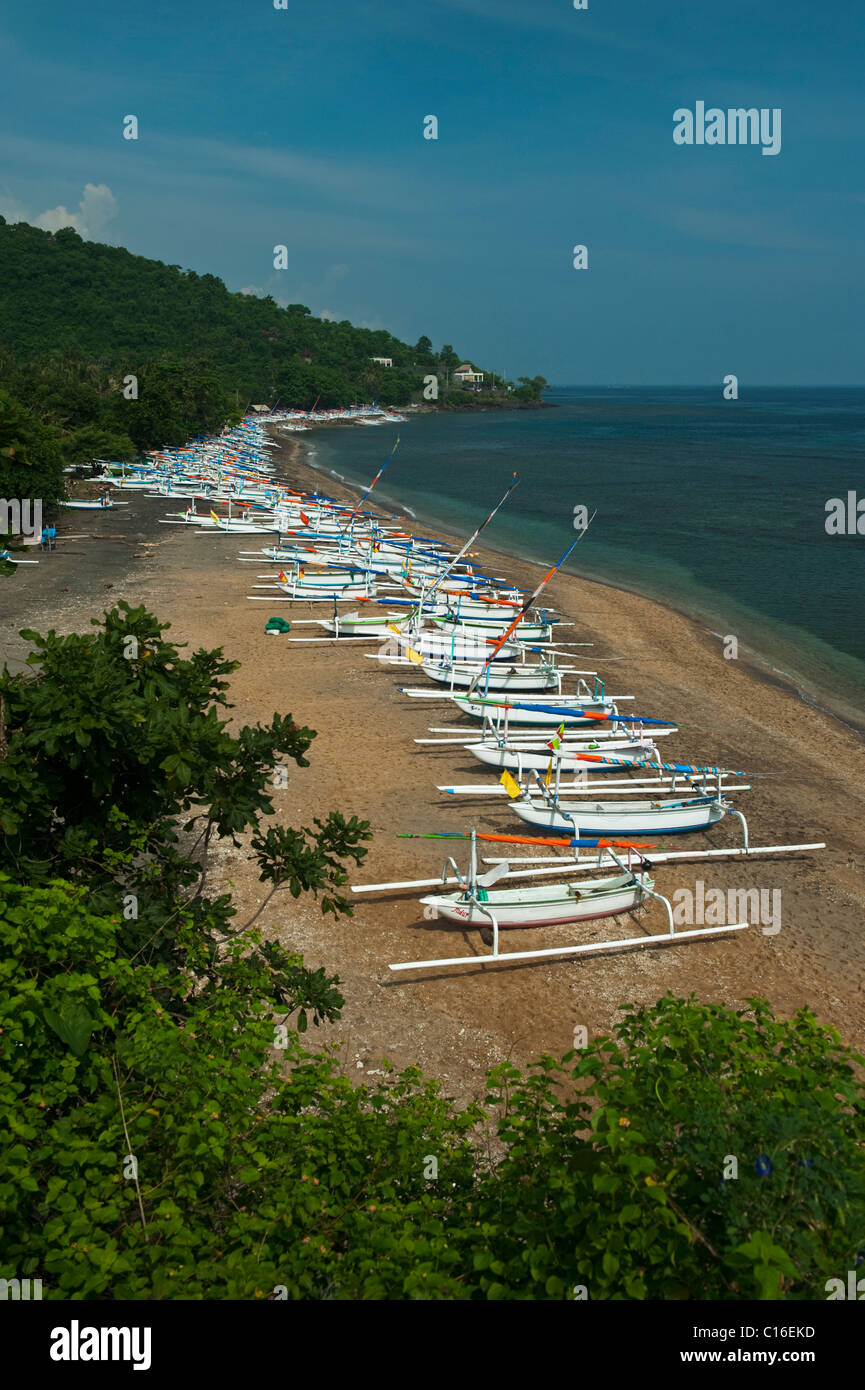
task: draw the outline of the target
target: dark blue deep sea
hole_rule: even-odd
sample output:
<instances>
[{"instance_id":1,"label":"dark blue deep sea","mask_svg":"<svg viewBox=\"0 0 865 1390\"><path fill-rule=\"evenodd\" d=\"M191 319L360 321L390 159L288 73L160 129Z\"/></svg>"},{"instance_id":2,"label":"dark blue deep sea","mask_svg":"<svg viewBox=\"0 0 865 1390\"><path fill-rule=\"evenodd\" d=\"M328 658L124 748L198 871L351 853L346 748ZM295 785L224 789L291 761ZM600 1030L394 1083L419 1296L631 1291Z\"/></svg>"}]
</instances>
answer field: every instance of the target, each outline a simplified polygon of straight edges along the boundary
<instances>
[{"instance_id":1,"label":"dark blue deep sea","mask_svg":"<svg viewBox=\"0 0 865 1390\"><path fill-rule=\"evenodd\" d=\"M308 437L312 463L353 483L368 483L400 434L401 444L374 494L380 505L389 499L424 521L468 535L504 491L514 469L522 476L520 486L483 536L485 544L551 565L574 537L574 508L580 504L598 515L566 568L656 598L701 619L717 633L727 634L821 703L862 721L865 715L865 535L828 535L826 501L853 492L865 499L865 388L742 389L739 401L723 401L720 388L558 388L547 395L554 409L418 415L399 426L320 430Z\"/></svg>"}]
</instances>

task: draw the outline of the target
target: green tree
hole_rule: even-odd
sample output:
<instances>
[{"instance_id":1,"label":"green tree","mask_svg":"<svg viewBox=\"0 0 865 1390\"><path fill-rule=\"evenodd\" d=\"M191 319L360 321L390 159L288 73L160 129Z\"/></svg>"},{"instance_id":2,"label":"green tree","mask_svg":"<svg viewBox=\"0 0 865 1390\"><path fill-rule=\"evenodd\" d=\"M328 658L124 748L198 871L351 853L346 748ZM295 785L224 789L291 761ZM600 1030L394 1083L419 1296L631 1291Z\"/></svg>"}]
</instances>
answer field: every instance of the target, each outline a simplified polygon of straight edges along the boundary
<instances>
[{"instance_id":1,"label":"green tree","mask_svg":"<svg viewBox=\"0 0 865 1390\"><path fill-rule=\"evenodd\" d=\"M198 651L188 659L162 636L167 627L145 610L120 602L88 636L23 633L35 647L29 661L34 674L3 672L0 682L5 744L0 766L0 869L34 884L64 878L88 886L94 911L110 915L126 899L137 905L122 929L129 952L149 961L173 962L178 948L174 924L179 909L189 917L217 973L220 943L231 936L234 910L228 897L206 898L207 852L213 838L249 835L262 882L296 896L305 891L320 896L322 913L348 913L351 907L339 890L347 879L341 861L361 859L367 826L334 813L309 829L259 828L262 817L273 815L273 782L276 765L304 767L314 732L276 713L270 723L228 732L226 678L236 667L218 651ZM303 976L307 1005L316 1017L333 1015L335 1003L321 976Z\"/></svg>"},{"instance_id":2,"label":"green tree","mask_svg":"<svg viewBox=\"0 0 865 1390\"><path fill-rule=\"evenodd\" d=\"M58 431L36 419L25 407L4 391L0 391L0 495L9 502L13 499L41 500L44 508L50 508L64 493L62 469L63 462Z\"/></svg>"},{"instance_id":3,"label":"green tree","mask_svg":"<svg viewBox=\"0 0 865 1390\"><path fill-rule=\"evenodd\" d=\"M38 1271L51 1298L256 1298L284 1287L291 1297L384 1296L427 1287L425 1269L411 1270L441 1237L443 1207L465 1199L472 1163L464 1137L472 1115L455 1116L433 1087L411 1072L366 1092L342 1078L336 1056L307 1054L299 1041L307 1019L337 1018L342 1002L334 980L267 938L255 921L230 929L231 900L203 896L202 850L212 835L249 836L252 853L270 890L319 895L322 910L346 914L344 861L360 862L366 825L333 813L310 832L261 821L273 811L269 791L275 760L288 756L301 768L313 734L286 717L230 735L218 716L232 664L215 651L182 659L152 615L121 605L88 637L28 636L35 646L32 677L2 676L0 766L3 862L22 879L0 871L0 1206L3 1212L2 1278ZM449 1173L445 1200L426 1177L426 1142ZM429 1288L455 1289L452 1254Z\"/></svg>"},{"instance_id":4,"label":"green tree","mask_svg":"<svg viewBox=\"0 0 865 1390\"><path fill-rule=\"evenodd\" d=\"M471 1116L454 1117L432 1088L410 1072L368 1092L341 1078L336 1057L307 1054L284 1021L297 1001L290 988L275 1013L268 999L280 960L278 948L254 951L254 932L227 945L218 990L196 985L211 969L188 920L178 919L178 968L130 955L119 915L94 915L86 890L58 881L37 890L0 878L0 1205L4 1214L0 1277L42 1277L46 1299L252 1299L279 1296L294 1298L404 1296L404 1289L460 1296L453 1254L448 1262L441 1215L469 1195L471 1162L463 1136ZM424 1176L424 1142L433 1143L448 1184L429 1183Z\"/></svg>"},{"instance_id":5,"label":"green tree","mask_svg":"<svg viewBox=\"0 0 865 1390\"><path fill-rule=\"evenodd\" d=\"M129 436L119 430L97 426L84 426L73 431L64 443L64 455L70 463L86 463L95 460L114 462L133 460L137 452L136 448Z\"/></svg>"},{"instance_id":6,"label":"green tree","mask_svg":"<svg viewBox=\"0 0 865 1390\"><path fill-rule=\"evenodd\" d=\"M443 373L451 373L454 369L460 365L461 360L451 345L444 345L438 355L438 360Z\"/></svg>"},{"instance_id":7,"label":"green tree","mask_svg":"<svg viewBox=\"0 0 865 1390\"><path fill-rule=\"evenodd\" d=\"M495 1257L478 1281L487 1297L568 1297L578 1285L593 1299L774 1298L825 1299L825 1281L865 1259L864 1092L853 1068L864 1060L843 1048L835 1032L821 1027L806 1008L788 1022L776 1020L766 1001L754 998L742 1012L666 997L650 1008L631 1009L613 1032L559 1062L544 1057L527 1077L507 1064L493 1073L489 1099L500 1111L498 1135L509 1151L495 1173L495 1189L477 1207Z\"/></svg>"},{"instance_id":8,"label":"green tree","mask_svg":"<svg viewBox=\"0 0 865 1390\"><path fill-rule=\"evenodd\" d=\"M518 380L521 384L512 394L515 398L523 400L536 400L541 399L542 391L549 388L545 378L541 376L536 376L531 378L519 376Z\"/></svg>"}]
</instances>

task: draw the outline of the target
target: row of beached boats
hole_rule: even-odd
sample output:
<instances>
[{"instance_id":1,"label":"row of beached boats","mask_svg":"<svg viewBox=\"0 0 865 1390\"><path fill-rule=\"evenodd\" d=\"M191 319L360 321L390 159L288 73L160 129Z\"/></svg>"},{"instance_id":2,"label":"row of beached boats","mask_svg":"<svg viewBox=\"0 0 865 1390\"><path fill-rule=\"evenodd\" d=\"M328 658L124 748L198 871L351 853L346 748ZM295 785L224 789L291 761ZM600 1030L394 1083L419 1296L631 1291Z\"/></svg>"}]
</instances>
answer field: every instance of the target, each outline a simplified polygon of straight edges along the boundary
<instances>
[{"instance_id":1,"label":"row of beached boats","mask_svg":"<svg viewBox=\"0 0 865 1390\"><path fill-rule=\"evenodd\" d=\"M515 475L496 504L460 549L412 532L366 503L393 455L393 450L356 506L294 489L277 478L269 455L275 446L259 420L249 420L216 440L193 440L186 449L154 453L145 469L116 480L118 487L141 487L161 496L185 498L187 508L164 518L167 524L193 526L197 533L267 537L267 542L240 552L238 561L258 567L249 597L255 602L321 605L327 612L293 621L286 641L372 644L377 662L425 682L401 688L406 698L437 703L465 723L434 726L416 744L426 749L456 748L499 776L494 782L438 787L452 796L497 799L517 818L511 833L468 830L422 837L469 845L469 865L462 871L450 854L439 878L354 886L355 893L413 892L420 888L446 889L421 898L427 916L482 931L489 953L393 964L399 970L570 955L740 931L747 921L683 931L674 927L671 903L655 888L654 866L664 862L804 852L823 845L751 846L745 817L729 796L749 788L742 771L663 760L658 742L678 734L675 719L632 712L630 695L609 694L598 672L575 667L575 653L588 644L562 639L569 623L541 603L542 593L585 534L585 527L530 595L479 568L473 546L518 485ZM499 929L567 925L626 914L655 900L667 910L667 932L514 951L500 949ZM711 831L731 817L741 825L741 847L669 851L665 838ZM532 848L529 857L515 857L513 848L482 866L477 851L485 843ZM297 635L294 628L313 625L320 635ZM272 618L269 630L284 631L288 624Z\"/></svg>"}]
</instances>

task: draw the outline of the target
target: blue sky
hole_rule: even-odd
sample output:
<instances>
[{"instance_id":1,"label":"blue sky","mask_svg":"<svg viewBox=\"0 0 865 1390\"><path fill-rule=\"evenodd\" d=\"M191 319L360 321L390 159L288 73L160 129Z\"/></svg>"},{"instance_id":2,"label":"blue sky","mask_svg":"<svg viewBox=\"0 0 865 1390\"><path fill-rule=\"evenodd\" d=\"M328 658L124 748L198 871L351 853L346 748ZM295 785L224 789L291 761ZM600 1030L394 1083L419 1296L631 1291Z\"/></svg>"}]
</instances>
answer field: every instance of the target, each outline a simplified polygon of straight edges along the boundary
<instances>
[{"instance_id":1,"label":"blue sky","mask_svg":"<svg viewBox=\"0 0 865 1390\"><path fill-rule=\"evenodd\" d=\"M8 5L0 26L3 79L0 213L49 226L72 222L94 239L223 278L231 290L251 288L414 341L422 333L508 375L541 372L555 383L703 385L734 372L746 384L853 384L865 381L863 328L865 11L856 4L769 0L594 0L581 12L568 0L324 0L276 11L271 0L192 0L126 5L113 0ZM709 106L782 108L782 149L774 158L751 146L675 146L672 112L700 101ZM139 117L139 141L122 139L122 118ZM588 245L589 269L573 270L572 247ZM273 245L289 247L289 269L273 270ZM438 116L439 140L423 139L423 117Z\"/></svg>"}]
</instances>

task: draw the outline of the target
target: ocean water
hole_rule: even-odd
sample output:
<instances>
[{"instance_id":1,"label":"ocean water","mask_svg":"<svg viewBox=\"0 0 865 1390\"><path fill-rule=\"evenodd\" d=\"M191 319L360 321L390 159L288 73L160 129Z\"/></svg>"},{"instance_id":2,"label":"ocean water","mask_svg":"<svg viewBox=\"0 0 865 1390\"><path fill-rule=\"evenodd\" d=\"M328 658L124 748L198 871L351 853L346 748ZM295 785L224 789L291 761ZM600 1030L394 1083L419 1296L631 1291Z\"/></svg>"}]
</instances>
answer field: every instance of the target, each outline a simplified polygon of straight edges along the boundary
<instances>
[{"instance_id":1,"label":"ocean water","mask_svg":"<svg viewBox=\"0 0 865 1390\"><path fill-rule=\"evenodd\" d=\"M865 535L828 535L826 500L856 491L865 498L865 388L743 389L739 401L726 402L719 388L558 388L548 394L551 410L416 415L401 426L319 430L303 438L317 466L355 483L368 483L400 434L400 446L373 495L381 506L389 499L422 520L468 535L505 490L515 470L521 485L483 535L490 546L546 564L555 562L574 538L574 508L582 506L598 514L565 568L658 599L698 618L719 635L736 635L740 647L795 683L802 693L859 724L865 723Z\"/></svg>"}]
</instances>

